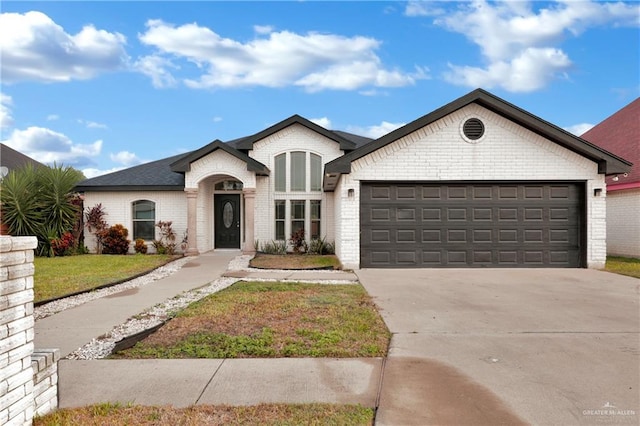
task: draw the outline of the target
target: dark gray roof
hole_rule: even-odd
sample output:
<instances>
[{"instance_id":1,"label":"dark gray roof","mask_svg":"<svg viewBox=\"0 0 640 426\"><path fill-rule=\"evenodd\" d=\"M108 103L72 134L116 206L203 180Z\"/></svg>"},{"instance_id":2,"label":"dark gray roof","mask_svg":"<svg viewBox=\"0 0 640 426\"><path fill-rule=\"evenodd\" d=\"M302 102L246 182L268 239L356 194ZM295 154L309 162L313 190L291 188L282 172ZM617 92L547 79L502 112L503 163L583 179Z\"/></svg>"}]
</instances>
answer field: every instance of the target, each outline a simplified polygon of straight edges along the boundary
<instances>
[{"instance_id":1,"label":"dark gray roof","mask_svg":"<svg viewBox=\"0 0 640 426\"><path fill-rule=\"evenodd\" d=\"M623 173L629 171L632 164L604 150L591 143L572 134L502 99L482 89L477 89L444 106L353 151L326 164L325 169L324 189L328 191L334 190L341 174L350 173L352 162L377 150L472 103L478 104L564 147L598 163L599 173L608 174Z\"/></svg>"},{"instance_id":2,"label":"dark gray roof","mask_svg":"<svg viewBox=\"0 0 640 426\"><path fill-rule=\"evenodd\" d=\"M4 144L0 143L0 166L8 167L9 171L18 169L25 166L25 165L30 164L37 167L43 166L45 165L23 154Z\"/></svg>"},{"instance_id":3,"label":"dark gray roof","mask_svg":"<svg viewBox=\"0 0 640 426\"><path fill-rule=\"evenodd\" d=\"M241 150L249 150L253 149L253 144L257 141L265 138L281 130L294 124L299 124L305 126L311 130L339 143L341 150L350 151L356 148L356 143L335 132L330 131L296 114L262 131L250 136L232 141L235 148Z\"/></svg>"},{"instance_id":4,"label":"dark gray roof","mask_svg":"<svg viewBox=\"0 0 640 426\"><path fill-rule=\"evenodd\" d=\"M81 181L76 187L76 191L125 191L148 190L184 190L184 174L178 173L171 170L171 164L193 153L190 152L143 164L119 171Z\"/></svg>"},{"instance_id":5,"label":"dark gray roof","mask_svg":"<svg viewBox=\"0 0 640 426\"><path fill-rule=\"evenodd\" d=\"M331 130L331 132L337 135L354 143L356 148L358 148L369 143L373 141L374 139L342 131L336 130Z\"/></svg>"},{"instance_id":6,"label":"dark gray roof","mask_svg":"<svg viewBox=\"0 0 640 426\"><path fill-rule=\"evenodd\" d=\"M183 173L189 171L192 163L205 156L219 149L224 151L243 161L247 164L247 170L250 171L256 172L256 174L265 176L269 175L269 170L265 165L250 157L246 154L231 146L219 140L215 140L209 144L180 158L170 165L171 171Z\"/></svg>"}]
</instances>

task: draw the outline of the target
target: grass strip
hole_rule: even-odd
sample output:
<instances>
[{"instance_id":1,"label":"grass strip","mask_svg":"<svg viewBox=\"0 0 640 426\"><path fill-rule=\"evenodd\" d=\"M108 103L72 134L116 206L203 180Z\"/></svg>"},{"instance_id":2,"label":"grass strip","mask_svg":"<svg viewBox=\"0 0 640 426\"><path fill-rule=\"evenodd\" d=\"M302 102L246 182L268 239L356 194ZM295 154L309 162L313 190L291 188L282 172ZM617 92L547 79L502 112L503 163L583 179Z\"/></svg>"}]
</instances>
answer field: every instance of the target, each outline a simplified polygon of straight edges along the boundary
<instances>
[{"instance_id":1,"label":"grass strip","mask_svg":"<svg viewBox=\"0 0 640 426\"><path fill-rule=\"evenodd\" d=\"M608 256L607 259L605 269L606 271L629 276L637 278L640 278L640 259L632 258L620 257Z\"/></svg>"},{"instance_id":2,"label":"grass strip","mask_svg":"<svg viewBox=\"0 0 640 426\"><path fill-rule=\"evenodd\" d=\"M116 403L106 403L86 407L58 410L45 416L34 418L33 426L85 425L102 426L113 426L136 425L140 426L173 425L189 426L204 425L216 426L221 425L358 425L373 425L374 409L355 405L321 404L264 404L253 406L213 406L201 405L184 408L175 408L167 406L146 406L124 405Z\"/></svg>"},{"instance_id":3,"label":"grass strip","mask_svg":"<svg viewBox=\"0 0 640 426\"><path fill-rule=\"evenodd\" d=\"M239 282L226 289L194 303L179 313L163 327L131 348L114 354L113 358L235 358L268 357L377 357L386 355L390 337L390 333L364 288L360 284L334 285L270 282Z\"/></svg>"},{"instance_id":4,"label":"grass strip","mask_svg":"<svg viewBox=\"0 0 640 426\"><path fill-rule=\"evenodd\" d=\"M75 292L91 290L101 286L123 280L154 269L165 264L173 258L167 255L85 255L58 257L35 257L34 262L35 267L34 282L34 301L36 302L64 296Z\"/></svg>"}]
</instances>

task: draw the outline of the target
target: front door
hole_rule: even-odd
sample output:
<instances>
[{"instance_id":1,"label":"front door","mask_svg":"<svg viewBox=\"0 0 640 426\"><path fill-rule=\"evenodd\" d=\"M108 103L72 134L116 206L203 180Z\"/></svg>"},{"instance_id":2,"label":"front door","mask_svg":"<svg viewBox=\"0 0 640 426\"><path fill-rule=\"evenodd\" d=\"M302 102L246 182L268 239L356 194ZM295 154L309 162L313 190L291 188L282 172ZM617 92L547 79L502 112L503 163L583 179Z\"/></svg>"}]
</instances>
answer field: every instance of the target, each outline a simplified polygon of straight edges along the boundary
<instances>
[{"instance_id":1,"label":"front door","mask_svg":"<svg viewBox=\"0 0 640 426\"><path fill-rule=\"evenodd\" d=\"M240 194L214 194L215 248L240 248Z\"/></svg>"}]
</instances>

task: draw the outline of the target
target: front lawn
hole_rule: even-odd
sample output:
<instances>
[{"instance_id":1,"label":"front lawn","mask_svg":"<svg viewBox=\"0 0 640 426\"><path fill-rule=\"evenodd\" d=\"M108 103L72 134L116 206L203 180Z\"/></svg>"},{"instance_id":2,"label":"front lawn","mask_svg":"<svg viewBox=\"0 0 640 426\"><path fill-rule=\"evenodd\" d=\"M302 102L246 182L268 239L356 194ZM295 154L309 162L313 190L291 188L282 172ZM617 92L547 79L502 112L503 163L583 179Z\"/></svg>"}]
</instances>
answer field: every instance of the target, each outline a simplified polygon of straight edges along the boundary
<instances>
[{"instance_id":1,"label":"front lawn","mask_svg":"<svg viewBox=\"0 0 640 426\"><path fill-rule=\"evenodd\" d=\"M141 426L164 425L274 425L373 425L374 409L355 405L323 404L263 404L255 406L242 406L238 407L201 405L184 408L175 408L168 406L124 406L119 404L107 403L72 409L61 409L42 417L36 417L33 422L33 426L83 425L104 426L137 425Z\"/></svg>"},{"instance_id":2,"label":"front lawn","mask_svg":"<svg viewBox=\"0 0 640 426\"><path fill-rule=\"evenodd\" d=\"M608 256L607 259L605 269L606 271L630 276L636 278L640 278L640 259Z\"/></svg>"},{"instance_id":3,"label":"front lawn","mask_svg":"<svg viewBox=\"0 0 640 426\"><path fill-rule=\"evenodd\" d=\"M166 255L79 255L77 256L53 257L35 257L34 262L35 267L34 284L35 302L63 296L79 291L90 290L103 285L129 278L142 273L150 271L167 263L173 257Z\"/></svg>"},{"instance_id":4,"label":"front lawn","mask_svg":"<svg viewBox=\"0 0 640 426\"><path fill-rule=\"evenodd\" d=\"M271 282L238 282L228 288L192 304L156 332L129 349L113 354L113 358L236 358L259 357L378 357L386 355L390 336L389 332L370 298L362 286L358 284L338 285Z\"/></svg>"},{"instance_id":5,"label":"front lawn","mask_svg":"<svg viewBox=\"0 0 640 426\"><path fill-rule=\"evenodd\" d=\"M250 260L250 266L254 268L271 269L340 269L341 265L336 255L320 255L298 254L275 255L271 254L258 253Z\"/></svg>"}]
</instances>

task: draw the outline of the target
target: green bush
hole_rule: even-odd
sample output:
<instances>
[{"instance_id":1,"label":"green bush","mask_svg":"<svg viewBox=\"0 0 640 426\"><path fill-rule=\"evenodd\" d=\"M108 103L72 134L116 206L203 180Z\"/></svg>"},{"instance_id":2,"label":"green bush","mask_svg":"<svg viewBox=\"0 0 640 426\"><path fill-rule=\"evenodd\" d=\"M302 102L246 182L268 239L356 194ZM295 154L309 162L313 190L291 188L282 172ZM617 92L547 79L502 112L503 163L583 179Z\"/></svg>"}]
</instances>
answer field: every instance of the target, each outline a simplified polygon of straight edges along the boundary
<instances>
[{"instance_id":1,"label":"green bush","mask_svg":"<svg viewBox=\"0 0 640 426\"><path fill-rule=\"evenodd\" d=\"M127 239L128 231L122 224L116 224L101 232L102 246L102 254L127 254L129 249L130 240Z\"/></svg>"},{"instance_id":2,"label":"green bush","mask_svg":"<svg viewBox=\"0 0 640 426\"><path fill-rule=\"evenodd\" d=\"M283 255L287 253L287 245L285 241L273 241L268 242L261 245L261 249L260 251L266 254L272 254Z\"/></svg>"},{"instance_id":3,"label":"green bush","mask_svg":"<svg viewBox=\"0 0 640 426\"><path fill-rule=\"evenodd\" d=\"M327 242L325 237L318 239L312 239L309 244L307 252L308 254L323 255L330 255L335 254L335 247L334 243Z\"/></svg>"}]
</instances>

